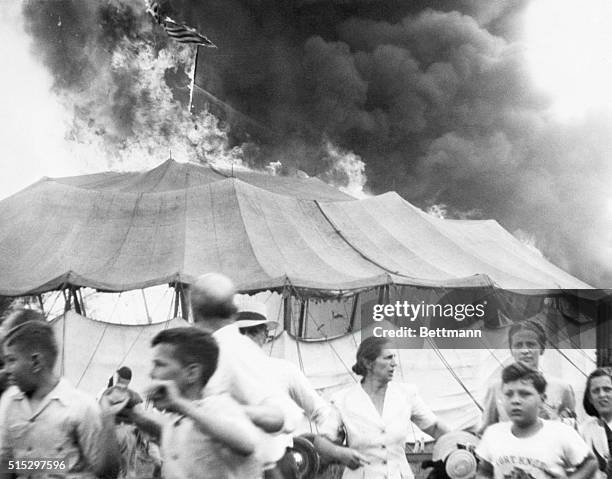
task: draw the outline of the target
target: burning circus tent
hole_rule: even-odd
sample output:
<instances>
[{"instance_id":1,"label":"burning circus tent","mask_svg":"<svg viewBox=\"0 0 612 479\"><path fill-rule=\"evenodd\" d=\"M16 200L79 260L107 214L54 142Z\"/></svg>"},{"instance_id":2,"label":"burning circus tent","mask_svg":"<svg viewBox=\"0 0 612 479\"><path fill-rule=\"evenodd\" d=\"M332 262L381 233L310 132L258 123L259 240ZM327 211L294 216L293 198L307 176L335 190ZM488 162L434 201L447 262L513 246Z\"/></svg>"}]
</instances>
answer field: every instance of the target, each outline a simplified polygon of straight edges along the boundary
<instances>
[{"instance_id":1,"label":"burning circus tent","mask_svg":"<svg viewBox=\"0 0 612 479\"><path fill-rule=\"evenodd\" d=\"M219 271L234 279L241 291L281 290L288 285L305 290L340 291L391 283L418 286L458 286L492 285L505 289L581 289L590 287L560 269L513 237L495 221L449 220L433 218L393 193L356 201L315 178L303 179L271 176L257 173L226 173L210 167L168 161L146 173L107 173L55 179L45 178L0 203L0 295L11 296L35 294L67 287L88 287L109 291L123 291L167 283L188 284L205 271Z\"/></svg>"},{"instance_id":2,"label":"burning circus tent","mask_svg":"<svg viewBox=\"0 0 612 479\"><path fill-rule=\"evenodd\" d=\"M106 292L120 292L167 284L174 288L174 308L168 317L187 317L186 288L201 273L220 271L233 279L242 293L275 292L280 296L277 315L284 327L268 352L295 360L320 390L330 390L353 380L349 369L363 321L371 319L372 305L406 299L434 302L463 290L469 301L486 294L495 313L487 326L499 327L510 317L525 317L543 311L543 298L563 291L589 289L588 285L561 270L507 232L496 221L448 220L430 216L392 192L358 201L315 178L282 177L240 170L228 171L209 166L177 163L170 160L149 171L126 173L111 172L66 178L45 178L0 203L0 296L40 295L52 291L63 291L67 309L86 315L80 292L84 287ZM161 325L133 327L95 323L71 312L53 323L62 340L62 365L73 381L95 390L111 371L129 358L137 376L146 377L148 339ZM422 357L411 351L401 351L401 375L431 377L428 386L438 386L435 406L451 424L465 426L477 416L478 380L492 371L481 371L483 351L490 355L495 346L487 344L477 351L441 355L435 344L417 344L430 350ZM571 348L587 333L579 328L565 338ZM501 355L492 367L499 366L505 359Z\"/></svg>"}]
</instances>

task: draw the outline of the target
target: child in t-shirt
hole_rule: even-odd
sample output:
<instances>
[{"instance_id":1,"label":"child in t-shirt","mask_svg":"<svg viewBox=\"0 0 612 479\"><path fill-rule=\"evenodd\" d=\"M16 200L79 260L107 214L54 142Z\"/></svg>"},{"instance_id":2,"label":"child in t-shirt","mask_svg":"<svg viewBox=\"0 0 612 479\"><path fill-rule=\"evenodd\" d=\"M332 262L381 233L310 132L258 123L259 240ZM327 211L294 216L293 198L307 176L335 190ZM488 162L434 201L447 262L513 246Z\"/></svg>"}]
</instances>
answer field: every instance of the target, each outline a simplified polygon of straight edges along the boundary
<instances>
[{"instance_id":1,"label":"child in t-shirt","mask_svg":"<svg viewBox=\"0 0 612 479\"><path fill-rule=\"evenodd\" d=\"M548 479L552 478L589 479L597 469L597 463L586 444L574 429L560 422L542 419L537 416L543 403L546 387L546 381L541 373L521 363L516 363L504 368L502 375L502 387L504 408L511 421L493 424L486 429L476 452L480 460L477 478L512 479Z\"/></svg>"}]
</instances>

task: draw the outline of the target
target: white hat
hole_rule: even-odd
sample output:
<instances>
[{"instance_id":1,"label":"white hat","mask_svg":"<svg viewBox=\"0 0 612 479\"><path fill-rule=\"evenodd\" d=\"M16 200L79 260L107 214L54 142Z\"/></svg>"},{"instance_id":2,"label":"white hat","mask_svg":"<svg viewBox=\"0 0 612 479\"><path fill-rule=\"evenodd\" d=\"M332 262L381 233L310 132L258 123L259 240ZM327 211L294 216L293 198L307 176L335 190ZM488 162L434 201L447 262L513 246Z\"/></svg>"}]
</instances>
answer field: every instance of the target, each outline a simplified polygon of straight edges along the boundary
<instances>
[{"instance_id":1,"label":"white hat","mask_svg":"<svg viewBox=\"0 0 612 479\"><path fill-rule=\"evenodd\" d=\"M244 300L238 306L237 321L234 323L240 328L245 328L257 326L264 324L270 329L275 329L279 325L277 321L268 320L267 315L267 310L266 305L262 303L249 298L248 300Z\"/></svg>"},{"instance_id":2,"label":"white hat","mask_svg":"<svg viewBox=\"0 0 612 479\"><path fill-rule=\"evenodd\" d=\"M476 473L477 465L476 459L471 451L474 448L478 445L479 439L472 434L464 431L452 431L441 436L435 443L432 453L432 460L436 461L439 460L445 461L445 469L448 476L452 479L467 479L475 477Z\"/></svg>"}]
</instances>

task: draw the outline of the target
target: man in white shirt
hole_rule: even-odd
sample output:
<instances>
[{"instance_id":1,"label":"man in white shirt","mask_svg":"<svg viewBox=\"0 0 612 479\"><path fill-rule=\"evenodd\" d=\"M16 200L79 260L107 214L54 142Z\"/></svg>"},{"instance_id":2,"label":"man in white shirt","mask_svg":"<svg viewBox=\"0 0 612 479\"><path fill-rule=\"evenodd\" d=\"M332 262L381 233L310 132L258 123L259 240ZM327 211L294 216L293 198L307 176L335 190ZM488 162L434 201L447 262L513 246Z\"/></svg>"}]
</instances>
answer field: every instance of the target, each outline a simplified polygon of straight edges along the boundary
<instances>
[{"instance_id":1,"label":"man in white shirt","mask_svg":"<svg viewBox=\"0 0 612 479\"><path fill-rule=\"evenodd\" d=\"M274 369L273 373L276 381L281 387L301 409L309 420L319 427L330 410L330 405L317 393L301 370L293 363L282 358L268 357ZM236 323L241 333L248 337L262 349L267 340L269 330L277 328L278 322L267 320L267 313L265 304L253 300L240 304Z\"/></svg>"},{"instance_id":2,"label":"man in white shirt","mask_svg":"<svg viewBox=\"0 0 612 479\"><path fill-rule=\"evenodd\" d=\"M219 345L219 356L217 369L204 389L204 396L227 393L244 406L247 413L254 423L268 433L261 445L258 452L260 459L267 465L266 478L285 477L275 465L285 454L286 442L273 432L290 433L295 427L294 420L296 406L273 378L270 361L257 345L240 333L235 323L236 306L234 301L235 289L230 279L223 275L215 273L211 273L199 277L192 286L190 292L191 307L195 326L212 333Z\"/></svg>"},{"instance_id":3,"label":"man in white shirt","mask_svg":"<svg viewBox=\"0 0 612 479\"><path fill-rule=\"evenodd\" d=\"M282 389L300 408L294 421L299 422L305 415L308 420L313 422L318 430L321 427L330 410L330 406L314 389L307 378L294 363L281 358L268 357L272 370L273 376L276 382ZM239 305L238 318L236 324L239 328L241 333L248 337L257 345L262 348L267 341L269 329L275 329L278 323L267 320L267 313L265 304L252 300L248 300ZM284 441L288 451L280 462L280 467L286 478L297 474L297 466L291 448L293 444L293 438L292 434L285 434Z\"/></svg>"}]
</instances>

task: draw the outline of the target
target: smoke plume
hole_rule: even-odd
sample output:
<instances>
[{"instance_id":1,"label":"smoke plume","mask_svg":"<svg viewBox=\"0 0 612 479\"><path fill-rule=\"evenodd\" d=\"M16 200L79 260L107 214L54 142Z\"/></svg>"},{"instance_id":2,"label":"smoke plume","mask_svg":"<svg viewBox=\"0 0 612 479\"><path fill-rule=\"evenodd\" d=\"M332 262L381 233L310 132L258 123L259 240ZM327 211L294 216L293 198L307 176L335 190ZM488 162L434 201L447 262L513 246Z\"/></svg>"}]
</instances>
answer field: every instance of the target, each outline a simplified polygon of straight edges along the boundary
<instances>
[{"instance_id":1,"label":"smoke plume","mask_svg":"<svg viewBox=\"0 0 612 479\"><path fill-rule=\"evenodd\" d=\"M262 167L279 160L284 166L327 177L345 186L360 184L376 194L393 189L418 206L442 212L448 217L496 218L505 228L526 238L555 263L595 286L608 287L612 279L612 244L609 182L612 178L610 129L612 118L608 112L593 112L572 123L559 123L548 113L552 101L534 88L526 66L520 28L522 11L526 3L482 0L415 1L373 0L265 0L167 1L173 16L201 30L219 46L217 51L200 49L194 116L187 112L193 48L172 44L138 2L85 0L29 1L23 11L35 52L51 74L53 91L71 114L70 140L104 150L117 166L139 156L150 166L171 155L206 161L216 157ZM231 115L212 115L226 103L249 120L230 131Z\"/></svg>"}]
</instances>

